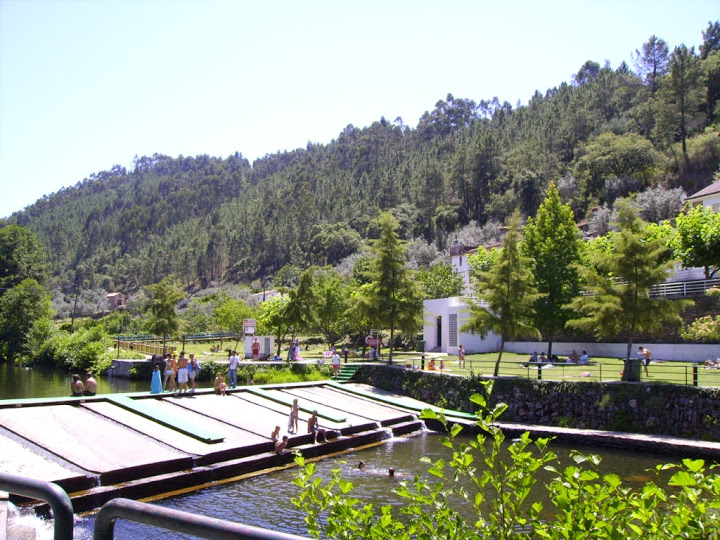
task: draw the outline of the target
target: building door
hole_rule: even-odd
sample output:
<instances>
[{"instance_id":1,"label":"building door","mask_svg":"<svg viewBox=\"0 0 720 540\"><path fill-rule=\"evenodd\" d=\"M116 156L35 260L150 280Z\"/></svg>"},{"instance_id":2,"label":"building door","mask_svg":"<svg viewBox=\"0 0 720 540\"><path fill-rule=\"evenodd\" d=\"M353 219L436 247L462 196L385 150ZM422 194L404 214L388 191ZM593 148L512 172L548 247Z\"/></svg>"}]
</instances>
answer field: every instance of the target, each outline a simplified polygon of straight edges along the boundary
<instances>
[{"instance_id":1,"label":"building door","mask_svg":"<svg viewBox=\"0 0 720 540\"><path fill-rule=\"evenodd\" d=\"M438 315L436 322L436 347L441 348L442 346L442 317Z\"/></svg>"}]
</instances>

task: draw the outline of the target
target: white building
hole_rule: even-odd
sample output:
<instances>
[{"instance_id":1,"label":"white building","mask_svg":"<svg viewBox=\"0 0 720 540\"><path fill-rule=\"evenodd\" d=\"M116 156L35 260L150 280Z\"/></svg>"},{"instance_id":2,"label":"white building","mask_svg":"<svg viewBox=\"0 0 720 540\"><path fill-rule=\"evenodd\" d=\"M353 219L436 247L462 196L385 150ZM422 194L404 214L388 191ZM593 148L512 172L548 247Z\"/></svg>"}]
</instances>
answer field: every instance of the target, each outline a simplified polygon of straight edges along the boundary
<instances>
[{"instance_id":1,"label":"white building","mask_svg":"<svg viewBox=\"0 0 720 540\"><path fill-rule=\"evenodd\" d=\"M469 353L492 352L498 350L500 345L500 337L490 332L483 340L480 336L461 332L460 328L467 322L469 315L469 298L452 297L424 301L424 330L425 350L457 354L458 345L462 344L464 349Z\"/></svg>"}]
</instances>

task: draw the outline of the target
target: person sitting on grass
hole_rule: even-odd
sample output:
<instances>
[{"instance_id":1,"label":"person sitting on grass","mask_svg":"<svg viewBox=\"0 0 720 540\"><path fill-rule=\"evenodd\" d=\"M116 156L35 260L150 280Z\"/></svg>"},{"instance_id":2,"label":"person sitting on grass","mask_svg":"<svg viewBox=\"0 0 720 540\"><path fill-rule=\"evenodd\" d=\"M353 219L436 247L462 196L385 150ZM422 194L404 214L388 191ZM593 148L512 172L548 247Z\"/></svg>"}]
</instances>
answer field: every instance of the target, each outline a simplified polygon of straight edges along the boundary
<instances>
[{"instance_id":1,"label":"person sitting on grass","mask_svg":"<svg viewBox=\"0 0 720 540\"><path fill-rule=\"evenodd\" d=\"M435 370L436 368L435 364L435 360L431 358L428 364L428 370Z\"/></svg>"}]
</instances>

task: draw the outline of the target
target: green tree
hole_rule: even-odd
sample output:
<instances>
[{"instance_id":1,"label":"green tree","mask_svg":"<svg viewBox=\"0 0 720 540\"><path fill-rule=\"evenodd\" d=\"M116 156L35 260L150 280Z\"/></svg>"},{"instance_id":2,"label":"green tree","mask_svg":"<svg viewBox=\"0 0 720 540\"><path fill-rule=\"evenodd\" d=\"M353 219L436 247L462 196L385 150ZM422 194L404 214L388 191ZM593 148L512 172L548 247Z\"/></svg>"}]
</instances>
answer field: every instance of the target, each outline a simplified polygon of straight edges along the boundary
<instances>
[{"instance_id":1,"label":"green tree","mask_svg":"<svg viewBox=\"0 0 720 540\"><path fill-rule=\"evenodd\" d=\"M695 54L694 47L688 49L684 44L674 48L670 58L669 69L669 76L665 80L665 84L662 92L664 101L670 105L669 113L676 119L676 128L675 132L680 141L685 165L688 166L690 161L687 149L687 143L688 133L691 125L697 123L700 115L700 105L703 100L701 81L701 67L699 57Z\"/></svg>"},{"instance_id":2,"label":"green tree","mask_svg":"<svg viewBox=\"0 0 720 540\"><path fill-rule=\"evenodd\" d=\"M655 168L659 158L650 141L636 134L615 135L609 131L598 136L586 146L581 156L577 159L575 168L577 176L586 182L585 192L590 195L596 195L600 193L606 179L613 178L633 177L644 181L650 178L655 172Z\"/></svg>"},{"instance_id":3,"label":"green tree","mask_svg":"<svg viewBox=\"0 0 720 540\"><path fill-rule=\"evenodd\" d=\"M311 267L302 273L299 280L298 286L288 292L288 303L283 307L285 320L288 324L294 338L298 333L313 329L316 324L316 316L314 308L317 300L313 289L314 279L314 274L317 268Z\"/></svg>"},{"instance_id":4,"label":"green tree","mask_svg":"<svg viewBox=\"0 0 720 540\"><path fill-rule=\"evenodd\" d=\"M313 226L311 231L310 244L310 249L322 264L335 264L345 257L350 255L360 249L362 242L361 236L345 222L339 222L330 224L325 223Z\"/></svg>"},{"instance_id":5,"label":"green tree","mask_svg":"<svg viewBox=\"0 0 720 540\"><path fill-rule=\"evenodd\" d=\"M660 331L665 323L678 325L682 322L679 313L692 302L650 297L651 287L664 282L674 262L667 260L667 248L662 238L644 242L644 223L626 201L618 203L618 215L616 225L620 230L610 237L612 252L594 251L590 253L592 265L580 267L587 284L585 289L588 294L576 298L569 307L581 316L568 321L569 326L592 331L600 339L613 338L622 332L627 334L627 346L623 379L630 375L629 362L636 334L643 331L654 332Z\"/></svg>"},{"instance_id":6,"label":"green tree","mask_svg":"<svg viewBox=\"0 0 720 540\"><path fill-rule=\"evenodd\" d=\"M720 213L716 213L709 207L697 205L678 215L676 222L676 229L677 233L674 238L672 246L677 256L681 258L684 267L700 267L704 268L706 280L712 278L720 268Z\"/></svg>"},{"instance_id":7,"label":"green tree","mask_svg":"<svg viewBox=\"0 0 720 540\"><path fill-rule=\"evenodd\" d=\"M36 321L52 318L51 297L48 291L32 278L25 278L19 283L5 292L0 298L0 360L13 360L23 355L26 351L26 343L28 335Z\"/></svg>"},{"instance_id":8,"label":"green tree","mask_svg":"<svg viewBox=\"0 0 720 540\"><path fill-rule=\"evenodd\" d=\"M548 356L552 353L553 339L558 332L563 330L572 313L566 306L580 291L580 279L578 267L581 260L582 241L570 206L562 204L556 187L552 182L545 199L539 208L536 219L529 218L523 232L524 240L523 251L532 261L531 267L537 289L543 296L535 302L535 325L548 342Z\"/></svg>"},{"instance_id":9,"label":"green tree","mask_svg":"<svg viewBox=\"0 0 720 540\"><path fill-rule=\"evenodd\" d=\"M314 310L318 328L331 346L338 340L346 335L348 326L345 315L348 306L349 290L340 274L330 267L316 270L314 276L313 293L315 300Z\"/></svg>"},{"instance_id":10,"label":"green tree","mask_svg":"<svg viewBox=\"0 0 720 540\"><path fill-rule=\"evenodd\" d=\"M289 296L275 296L261 303L259 307L259 311L257 319L258 325L258 333L269 334L274 335L277 345L277 356L280 356L282 343L289 330L290 326L286 316L286 308L289 301Z\"/></svg>"},{"instance_id":11,"label":"green tree","mask_svg":"<svg viewBox=\"0 0 720 540\"><path fill-rule=\"evenodd\" d=\"M176 310L176 306L185 296L183 292L177 284L173 276L168 276L161 281L148 286L148 290L152 293L152 298L147 313L148 317L146 323L148 330L154 334L162 337L163 347L164 352L166 349L166 343L167 337L177 333L180 326L180 320Z\"/></svg>"},{"instance_id":12,"label":"green tree","mask_svg":"<svg viewBox=\"0 0 720 540\"><path fill-rule=\"evenodd\" d=\"M534 306L540 297L533 282L530 259L522 255L521 246L520 215L517 209L511 217L506 235L496 262L490 271L480 271L475 286L480 302L472 305L467 323L460 329L485 337L490 330L500 336L501 343L493 375L498 376L500 363L504 350L505 341L521 336L533 335L540 338L540 333L534 325Z\"/></svg>"},{"instance_id":13,"label":"green tree","mask_svg":"<svg viewBox=\"0 0 720 540\"><path fill-rule=\"evenodd\" d=\"M219 328L227 332L236 333L236 349L239 341L244 335L244 319L248 318L252 318L252 310L243 299L225 298L215 310L214 318Z\"/></svg>"},{"instance_id":14,"label":"green tree","mask_svg":"<svg viewBox=\"0 0 720 540\"><path fill-rule=\"evenodd\" d=\"M642 45L642 52L636 49L633 58L635 62L638 73L649 87L653 98L658 89L660 80L667 72L667 67L669 60L669 51L667 43L663 40L652 35L647 42Z\"/></svg>"},{"instance_id":15,"label":"green tree","mask_svg":"<svg viewBox=\"0 0 720 540\"><path fill-rule=\"evenodd\" d=\"M420 269L417 274L417 280L423 293L428 298L432 299L453 297L462 295L465 288L465 284L462 276L455 271L452 265L448 263L441 262L433 265L428 269Z\"/></svg>"},{"instance_id":16,"label":"green tree","mask_svg":"<svg viewBox=\"0 0 720 540\"><path fill-rule=\"evenodd\" d=\"M0 229L0 296L6 291L28 278L36 280L40 284L44 283L48 273L45 251L37 239L34 233L28 229L17 225L10 225Z\"/></svg>"},{"instance_id":17,"label":"green tree","mask_svg":"<svg viewBox=\"0 0 720 540\"><path fill-rule=\"evenodd\" d=\"M413 272L406 268L406 242L400 239L396 232L397 222L390 212L382 212L378 219L381 231L380 237L373 242L372 248L375 255L368 275L370 282L361 288L351 309L351 315L360 319L365 318L377 327L389 329L391 344L397 330L412 336L422 326L422 296L413 277ZM388 362L392 363L392 348L391 346Z\"/></svg>"}]
</instances>

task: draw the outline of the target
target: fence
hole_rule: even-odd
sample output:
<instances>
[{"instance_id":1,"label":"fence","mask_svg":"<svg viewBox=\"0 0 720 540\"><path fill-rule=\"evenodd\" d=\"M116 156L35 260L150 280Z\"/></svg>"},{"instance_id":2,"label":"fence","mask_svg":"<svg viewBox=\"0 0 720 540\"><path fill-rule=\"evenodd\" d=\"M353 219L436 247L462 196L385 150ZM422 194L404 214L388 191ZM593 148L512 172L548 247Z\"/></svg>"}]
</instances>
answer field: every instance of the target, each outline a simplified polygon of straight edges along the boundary
<instances>
[{"instance_id":1,"label":"fence","mask_svg":"<svg viewBox=\"0 0 720 540\"><path fill-rule=\"evenodd\" d=\"M515 360L500 361L498 377L514 377L545 380L553 380L609 382L621 380L624 364L622 359L603 359L603 361L589 364L574 364L562 362L552 363L533 363ZM640 365L640 381L646 383L663 383L705 387L720 387L720 368L708 367L699 362L653 361L648 367L648 377L644 373L644 369ZM467 358L465 368L459 366L456 357L439 357L434 360L434 371L450 375L470 376L475 375L494 375L495 360L480 360ZM428 369L430 356L421 355L420 361L415 357L402 361L398 359L395 363L413 369Z\"/></svg>"},{"instance_id":2,"label":"fence","mask_svg":"<svg viewBox=\"0 0 720 540\"><path fill-rule=\"evenodd\" d=\"M145 342L126 341L116 340L116 347L118 350L129 350L149 355L153 355L157 354L161 355L165 352L172 352L177 350L177 346L166 346L164 350L162 345L158 345L153 343Z\"/></svg>"}]
</instances>

